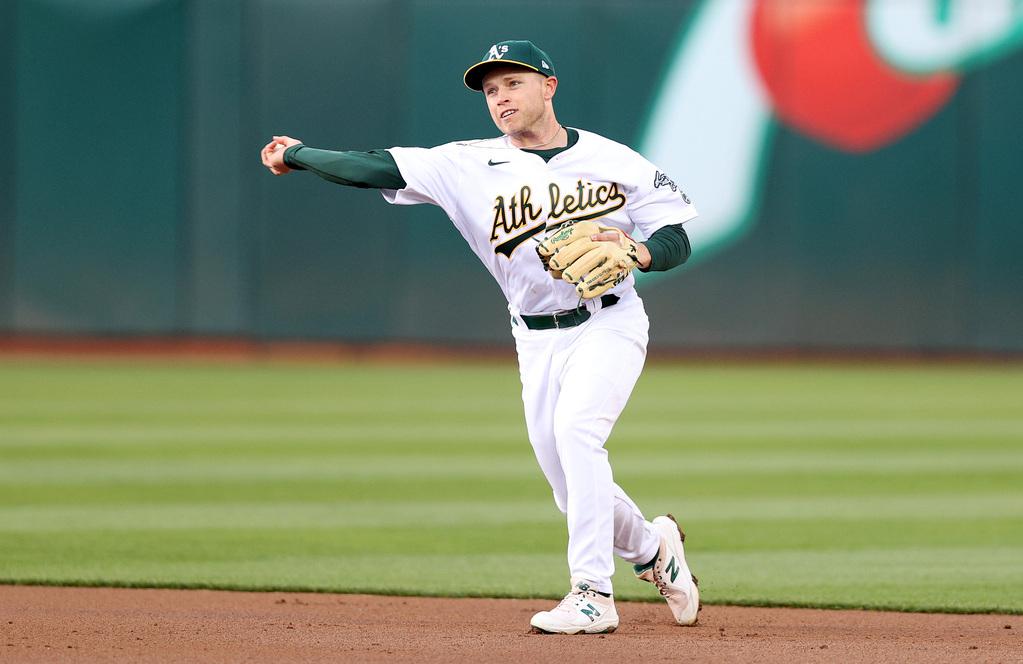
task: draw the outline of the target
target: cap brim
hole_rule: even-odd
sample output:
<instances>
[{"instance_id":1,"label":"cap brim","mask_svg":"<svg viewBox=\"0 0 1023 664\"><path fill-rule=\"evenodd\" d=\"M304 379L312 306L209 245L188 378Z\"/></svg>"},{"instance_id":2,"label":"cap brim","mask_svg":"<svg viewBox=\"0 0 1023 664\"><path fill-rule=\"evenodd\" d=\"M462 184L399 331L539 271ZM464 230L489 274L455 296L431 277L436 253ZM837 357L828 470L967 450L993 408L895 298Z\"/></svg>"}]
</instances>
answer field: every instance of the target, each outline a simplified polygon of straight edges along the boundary
<instances>
[{"instance_id":1,"label":"cap brim","mask_svg":"<svg viewBox=\"0 0 1023 664\"><path fill-rule=\"evenodd\" d=\"M522 67L531 71L545 75L542 71L531 65L517 61L509 60L501 60L496 59L480 62L468 68L463 76L463 83L470 89L476 91L482 91L482 81L487 71L495 66L505 66L509 65Z\"/></svg>"}]
</instances>

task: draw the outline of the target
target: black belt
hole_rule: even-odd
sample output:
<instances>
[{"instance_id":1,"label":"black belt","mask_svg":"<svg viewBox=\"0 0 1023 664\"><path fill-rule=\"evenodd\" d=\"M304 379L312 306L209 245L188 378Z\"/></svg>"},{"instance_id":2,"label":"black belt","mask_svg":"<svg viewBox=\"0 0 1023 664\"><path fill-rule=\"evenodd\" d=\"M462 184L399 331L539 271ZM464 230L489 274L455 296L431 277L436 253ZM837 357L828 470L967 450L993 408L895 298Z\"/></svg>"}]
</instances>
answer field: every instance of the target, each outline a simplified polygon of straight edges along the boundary
<instances>
[{"instance_id":1,"label":"black belt","mask_svg":"<svg viewBox=\"0 0 1023 664\"><path fill-rule=\"evenodd\" d=\"M542 315L524 315L520 316L527 328L533 330L560 329L575 327L586 321L591 317L592 313L584 307ZM620 300L619 296L612 294L606 294L600 297L601 309L612 306Z\"/></svg>"}]
</instances>

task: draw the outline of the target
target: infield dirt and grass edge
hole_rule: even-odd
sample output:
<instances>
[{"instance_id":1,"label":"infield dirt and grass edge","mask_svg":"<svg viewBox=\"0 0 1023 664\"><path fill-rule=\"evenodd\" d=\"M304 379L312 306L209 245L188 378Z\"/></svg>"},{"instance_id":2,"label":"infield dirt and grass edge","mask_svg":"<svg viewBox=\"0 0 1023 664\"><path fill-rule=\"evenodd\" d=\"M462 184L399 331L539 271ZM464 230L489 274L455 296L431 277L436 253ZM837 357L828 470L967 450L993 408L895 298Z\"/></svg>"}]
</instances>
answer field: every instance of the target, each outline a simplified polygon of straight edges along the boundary
<instances>
[{"instance_id":1,"label":"infield dirt and grass edge","mask_svg":"<svg viewBox=\"0 0 1023 664\"><path fill-rule=\"evenodd\" d=\"M254 586L223 584L184 583L152 584L102 580L89 581L65 580L43 581L0 579L0 586L44 587L55 588L96 588L150 590L196 590L247 593L293 593L319 595L348 595L437 599L495 599L560 601L563 595L544 594L488 593L460 592L447 594L418 592L413 587L382 591L372 587L366 588L355 587L342 589L310 586ZM900 605L896 604L880 606L838 602L804 602L746 601L725 599L717 602L702 602L703 606L792 609L816 609L828 611L862 611L906 613L963 615L1023 615L1023 609L993 606L961 607L945 607ZM663 599L655 595L647 598L630 596L626 601L637 603L663 604Z\"/></svg>"},{"instance_id":2,"label":"infield dirt and grass edge","mask_svg":"<svg viewBox=\"0 0 1023 664\"><path fill-rule=\"evenodd\" d=\"M397 595L558 598L565 592L564 527L524 439L516 375L505 363L461 365L250 363L61 361L0 361L0 576L15 583L340 591ZM650 365L608 445L620 481L650 515L672 510L685 521L692 567L704 583L706 604L854 607L953 612L1021 612L1023 543L1023 422L1015 396L1023 392L1023 369L986 366ZM649 601L657 597L619 570L615 590L622 599Z\"/></svg>"}]
</instances>

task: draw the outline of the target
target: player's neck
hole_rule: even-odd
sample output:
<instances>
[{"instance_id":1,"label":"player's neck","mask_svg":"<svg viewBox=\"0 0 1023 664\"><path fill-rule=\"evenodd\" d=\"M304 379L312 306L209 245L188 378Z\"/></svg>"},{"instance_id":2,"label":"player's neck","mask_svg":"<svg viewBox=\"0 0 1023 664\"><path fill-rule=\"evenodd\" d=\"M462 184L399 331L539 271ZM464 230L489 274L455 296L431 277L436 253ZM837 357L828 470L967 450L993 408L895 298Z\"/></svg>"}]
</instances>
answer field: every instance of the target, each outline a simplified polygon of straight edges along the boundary
<instances>
[{"instance_id":1,"label":"player's neck","mask_svg":"<svg viewBox=\"0 0 1023 664\"><path fill-rule=\"evenodd\" d=\"M525 131L508 137L513 146L520 149L552 149L566 147L568 143L567 131L552 117L542 128Z\"/></svg>"}]
</instances>

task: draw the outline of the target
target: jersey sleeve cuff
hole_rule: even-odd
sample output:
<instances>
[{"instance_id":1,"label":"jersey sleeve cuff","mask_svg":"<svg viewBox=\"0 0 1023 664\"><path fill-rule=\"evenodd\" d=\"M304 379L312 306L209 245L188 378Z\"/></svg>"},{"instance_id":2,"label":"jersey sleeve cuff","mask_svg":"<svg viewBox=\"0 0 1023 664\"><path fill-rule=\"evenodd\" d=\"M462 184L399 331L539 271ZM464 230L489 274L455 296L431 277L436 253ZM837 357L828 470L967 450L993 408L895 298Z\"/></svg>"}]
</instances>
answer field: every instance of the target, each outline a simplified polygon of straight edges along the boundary
<instances>
[{"instance_id":1,"label":"jersey sleeve cuff","mask_svg":"<svg viewBox=\"0 0 1023 664\"><path fill-rule=\"evenodd\" d=\"M305 147L304 144L299 144L288 147L285 151L283 159L286 166L296 170L305 170L304 166L296 160L296 153L300 150Z\"/></svg>"}]
</instances>

